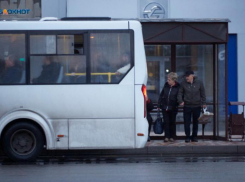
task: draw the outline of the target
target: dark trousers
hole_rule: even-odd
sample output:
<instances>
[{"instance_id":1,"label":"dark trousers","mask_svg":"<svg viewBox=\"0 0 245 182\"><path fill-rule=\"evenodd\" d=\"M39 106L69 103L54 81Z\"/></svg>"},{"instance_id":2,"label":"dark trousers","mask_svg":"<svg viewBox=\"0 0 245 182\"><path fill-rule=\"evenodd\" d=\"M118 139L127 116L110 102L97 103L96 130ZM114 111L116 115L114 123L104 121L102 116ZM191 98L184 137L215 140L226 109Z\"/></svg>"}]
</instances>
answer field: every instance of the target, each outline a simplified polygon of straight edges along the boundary
<instances>
[{"instance_id":1,"label":"dark trousers","mask_svg":"<svg viewBox=\"0 0 245 182\"><path fill-rule=\"evenodd\" d=\"M175 111L167 111L163 109L162 112L164 121L165 137L166 138L173 138L175 134L175 124L177 112Z\"/></svg>"},{"instance_id":2,"label":"dark trousers","mask_svg":"<svg viewBox=\"0 0 245 182\"><path fill-rule=\"evenodd\" d=\"M153 120L149 112L150 111L147 111L147 115L148 127L148 136L150 136L150 133Z\"/></svg>"},{"instance_id":3,"label":"dark trousers","mask_svg":"<svg viewBox=\"0 0 245 182\"><path fill-rule=\"evenodd\" d=\"M201 107L184 107L184 121L185 133L187 138L190 138L190 131L191 117L192 115L193 123L192 134L192 138L195 137L197 137L198 129L198 119L200 115L201 109Z\"/></svg>"},{"instance_id":4,"label":"dark trousers","mask_svg":"<svg viewBox=\"0 0 245 182\"><path fill-rule=\"evenodd\" d=\"M150 134L152 122L149 122L148 120L148 136L150 136Z\"/></svg>"}]
</instances>

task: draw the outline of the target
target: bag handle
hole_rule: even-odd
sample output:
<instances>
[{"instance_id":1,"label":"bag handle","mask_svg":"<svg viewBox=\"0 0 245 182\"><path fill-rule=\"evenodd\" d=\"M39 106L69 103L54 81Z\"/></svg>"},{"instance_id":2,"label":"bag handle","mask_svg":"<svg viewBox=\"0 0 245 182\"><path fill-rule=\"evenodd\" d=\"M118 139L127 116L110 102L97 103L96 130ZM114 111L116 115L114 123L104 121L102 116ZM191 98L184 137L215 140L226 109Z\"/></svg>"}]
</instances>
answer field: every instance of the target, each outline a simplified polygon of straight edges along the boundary
<instances>
[{"instance_id":1,"label":"bag handle","mask_svg":"<svg viewBox=\"0 0 245 182\"><path fill-rule=\"evenodd\" d=\"M211 114L209 113L211 112L207 111L207 107L205 108L203 108L204 114L209 115Z\"/></svg>"}]
</instances>

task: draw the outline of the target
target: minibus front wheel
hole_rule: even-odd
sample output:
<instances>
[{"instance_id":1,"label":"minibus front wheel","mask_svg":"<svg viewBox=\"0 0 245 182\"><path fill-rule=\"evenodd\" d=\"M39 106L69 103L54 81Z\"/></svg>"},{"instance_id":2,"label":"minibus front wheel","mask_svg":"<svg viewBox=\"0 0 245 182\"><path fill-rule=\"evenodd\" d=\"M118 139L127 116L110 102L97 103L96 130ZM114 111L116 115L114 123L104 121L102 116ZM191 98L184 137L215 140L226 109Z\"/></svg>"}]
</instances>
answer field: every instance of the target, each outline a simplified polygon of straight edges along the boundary
<instances>
[{"instance_id":1,"label":"minibus front wheel","mask_svg":"<svg viewBox=\"0 0 245 182\"><path fill-rule=\"evenodd\" d=\"M9 127L7 129L3 137L3 148L5 152L8 156L11 159L15 161L31 161L36 159L36 158L44 148L44 136L42 132L39 127L38 128L35 124L28 122L17 122L19 123L15 123Z\"/></svg>"}]
</instances>

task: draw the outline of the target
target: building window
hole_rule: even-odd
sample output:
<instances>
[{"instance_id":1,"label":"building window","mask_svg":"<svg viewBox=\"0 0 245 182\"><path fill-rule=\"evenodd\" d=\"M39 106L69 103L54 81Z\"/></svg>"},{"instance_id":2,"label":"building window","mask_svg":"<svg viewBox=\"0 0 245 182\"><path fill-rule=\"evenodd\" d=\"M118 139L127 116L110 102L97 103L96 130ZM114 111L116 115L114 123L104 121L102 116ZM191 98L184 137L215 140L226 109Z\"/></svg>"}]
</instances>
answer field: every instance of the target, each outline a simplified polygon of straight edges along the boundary
<instances>
[{"instance_id":1,"label":"building window","mask_svg":"<svg viewBox=\"0 0 245 182\"><path fill-rule=\"evenodd\" d=\"M171 46L169 45L145 45L146 56L147 62L148 77L147 86L147 92L148 96L152 101L157 103L159 98L159 96L163 87L166 82L167 78L167 74L171 72Z\"/></svg>"}]
</instances>

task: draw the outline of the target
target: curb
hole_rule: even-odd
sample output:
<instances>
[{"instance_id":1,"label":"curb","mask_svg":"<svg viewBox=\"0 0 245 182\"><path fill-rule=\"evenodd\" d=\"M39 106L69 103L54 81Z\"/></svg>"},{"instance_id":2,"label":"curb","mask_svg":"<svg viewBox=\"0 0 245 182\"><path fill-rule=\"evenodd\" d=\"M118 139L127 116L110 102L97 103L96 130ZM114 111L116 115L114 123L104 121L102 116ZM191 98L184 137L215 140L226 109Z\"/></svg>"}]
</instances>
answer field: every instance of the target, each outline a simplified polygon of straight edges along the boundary
<instances>
[{"instance_id":1,"label":"curb","mask_svg":"<svg viewBox=\"0 0 245 182\"><path fill-rule=\"evenodd\" d=\"M245 155L245 145L227 145L225 146L146 146L145 148L135 149L103 149L70 150L49 150L43 151L41 155L39 156L58 156L56 157L63 156L73 156L94 155L191 155L204 155L208 154L223 155ZM0 152L0 156L5 156L5 155L1 149Z\"/></svg>"},{"instance_id":2,"label":"curb","mask_svg":"<svg viewBox=\"0 0 245 182\"><path fill-rule=\"evenodd\" d=\"M245 145L231 145L229 146L148 146L144 148L136 149L103 149L97 150L99 149L83 150L74 150L56 151L58 150L52 151L46 151L41 155L46 156L67 156L65 155L72 156L93 155L187 155L191 154L194 155L203 155L207 154L224 155L245 155Z\"/></svg>"}]
</instances>

